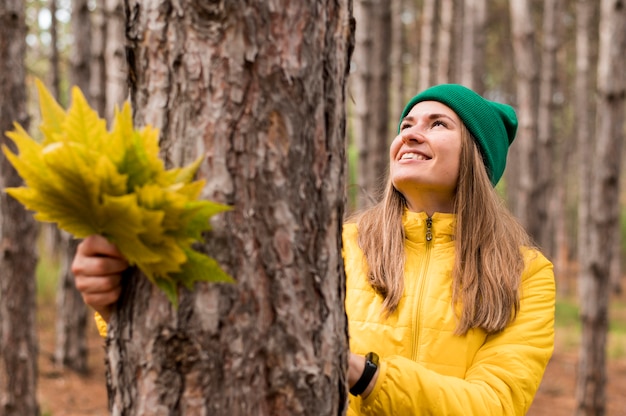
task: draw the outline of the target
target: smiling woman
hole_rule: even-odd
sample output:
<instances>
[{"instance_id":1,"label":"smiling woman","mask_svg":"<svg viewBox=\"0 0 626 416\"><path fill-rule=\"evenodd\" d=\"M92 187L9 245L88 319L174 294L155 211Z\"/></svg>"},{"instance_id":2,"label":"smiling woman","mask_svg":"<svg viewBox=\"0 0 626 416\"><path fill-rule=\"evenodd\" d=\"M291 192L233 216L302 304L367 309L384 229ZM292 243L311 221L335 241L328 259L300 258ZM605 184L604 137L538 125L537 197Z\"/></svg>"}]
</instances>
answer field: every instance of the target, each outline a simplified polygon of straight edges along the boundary
<instances>
[{"instance_id":1,"label":"smiling woman","mask_svg":"<svg viewBox=\"0 0 626 416\"><path fill-rule=\"evenodd\" d=\"M347 278L346 309L348 314L351 352L349 378L352 393L349 411L351 415L426 414L440 415L455 414L524 415L530 406L553 350L554 280L551 263L533 247L527 234L503 205L493 188L503 174L509 145L514 139L517 127L515 111L510 106L489 101L463 86L448 84L433 87L415 96L406 106L402 114L397 135L390 146L390 173L383 199L375 206L359 214L344 226L344 258Z\"/></svg>"},{"instance_id":2,"label":"smiling woman","mask_svg":"<svg viewBox=\"0 0 626 416\"><path fill-rule=\"evenodd\" d=\"M400 133L393 141L390 147L390 175L393 186L405 196L409 210L422 210L429 213L451 211L458 178L461 143L461 136L463 125L458 116L448 107L436 101L424 101L415 105L401 123Z\"/></svg>"}]
</instances>

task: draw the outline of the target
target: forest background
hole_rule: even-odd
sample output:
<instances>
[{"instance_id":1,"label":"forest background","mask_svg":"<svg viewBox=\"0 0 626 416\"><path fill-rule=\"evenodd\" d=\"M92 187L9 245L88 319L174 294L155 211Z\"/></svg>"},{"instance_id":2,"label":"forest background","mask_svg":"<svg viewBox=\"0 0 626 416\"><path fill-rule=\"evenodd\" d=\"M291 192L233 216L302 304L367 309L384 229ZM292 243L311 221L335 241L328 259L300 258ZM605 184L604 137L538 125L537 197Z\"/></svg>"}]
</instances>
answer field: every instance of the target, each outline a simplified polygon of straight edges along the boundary
<instances>
[{"instance_id":1,"label":"forest background","mask_svg":"<svg viewBox=\"0 0 626 416\"><path fill-rule=\"evenodd\" d=\"M530 415L593 414L626 415L622 392L626 390L626 303L623 270L626 253L626 200L623 193L624 83L626 43L624 13L609 8L620 2L569 0L521 1L490 0L394 1L353 0L356 34L348 87L348 150L350 174L347 187L349 211L361 208L374 201L386 167L388 142L394 135L398 116L407 99L430 84L459 82L492 99L510 103L517 109L520 121L519 135L511 148L505 179L497 186L503 198L554 263L558 288L556 349ZM69 87L78 84L101 115L110 119L114 106L127 98L127 60L123 3L116 0L27 0L25 4L28 111L31 129L35 135L38 113L33 78L43 79L65 107L69 104ZM44 226L37 239L40 255L37 271L37 296L39 343L38 397L43 415L107 415L102 343L96 334L90 315L72 289L72 277L67 268L74 242Z\"/></svg>"}]
</instances>

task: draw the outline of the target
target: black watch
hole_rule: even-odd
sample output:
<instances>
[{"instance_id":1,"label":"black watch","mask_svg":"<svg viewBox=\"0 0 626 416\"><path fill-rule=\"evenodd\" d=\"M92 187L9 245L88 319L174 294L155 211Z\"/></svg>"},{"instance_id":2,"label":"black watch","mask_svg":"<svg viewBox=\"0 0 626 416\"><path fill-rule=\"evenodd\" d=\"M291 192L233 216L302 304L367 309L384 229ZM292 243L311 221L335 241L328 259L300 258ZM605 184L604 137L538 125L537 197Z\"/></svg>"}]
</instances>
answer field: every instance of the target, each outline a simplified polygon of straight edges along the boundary
<instances>
[{"instance_id":1,"label":"black watch","mask_svg":"<svg viewBox=\"0 0 626 416\"><path fill-rule=\"evenodd\" d=\"M357 396L362 394L367 388L376 372L378 368L379 362L379 358L377 354L373 352L369 352L365 357L365 366L363 372L361 376L355 384L350 389L350 394Z\"/></svg>"}]
</instances>

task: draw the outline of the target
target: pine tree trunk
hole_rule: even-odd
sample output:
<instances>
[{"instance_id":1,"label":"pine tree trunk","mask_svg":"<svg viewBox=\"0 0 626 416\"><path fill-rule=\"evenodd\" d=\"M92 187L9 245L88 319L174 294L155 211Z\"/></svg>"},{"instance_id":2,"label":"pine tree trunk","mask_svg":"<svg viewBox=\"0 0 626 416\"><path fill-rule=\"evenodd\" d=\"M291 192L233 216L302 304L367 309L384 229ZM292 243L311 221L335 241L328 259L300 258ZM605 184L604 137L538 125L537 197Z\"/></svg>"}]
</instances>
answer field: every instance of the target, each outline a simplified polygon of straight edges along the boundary
<instances>
[{"instance_id":1,"label":"pine tree trunk","mask_svg":"<svg viewBox=\"0 0 626 416\"><path fill-rule=\"evenodd\" d=\"M485 0L465 0L463 19L463 32L461 54L462 58L461 63L462 70L461 75L461 83L482 95L484 91L484 83L482 79L484 75L485 45L486 17L486 4Z\"/></svg>"},{"instance_id":2,"label":"pine tree trunk","mask_svg":"<svg viewBox=\"0 0 626 416\"><path fill-rule=\"evenodd\" d=\"M438 38L439 46L437 50L437 67L436 84L450 83L452 52L452 45L455 9L454 0L441 0L441 7L439 33Z\"/></svg>"},{"instance_id":3,"label":"pine tree trunk","mask_svg":"<svg viewBox=\"0 0 626 416\"><path fill-rule=\"evenodd\" d=\"M525 0L517 0L509 3L511 15L514 59L517 77L516 85L517 97L517 109L519 124L516 141L512 144L510 155L516 157L519 180L513 208L515 214L526 228L532 237L536 238L539 232L537 228L546 220L546 213L540 202L533 199L537 191L534 174L537 168L537 114L539 79L538 62L534 36L535 32L532 22L529 2Z\"/></svg>"},{"instance_id":4,"label":"pine tree trunk","mask_svg":"<svg viewBox=\"0 0 626 416\"><path fill-rule=\"evenodd\" d=\"M123 4L123 0L103 0L105 9L106 31L105 59L106 65L106 85L105 89L106 103L106 116L108 120L112 119L115 106L121 107L121 104L128 99L128 71L125 48L126 41L125 30L125 16Z\"/></svg>"},{"instance_id":5,"label":"pine tree trunk","mask_svg":"<svg viewBox=\"0 0 626 416\"><path fill-rule=\"evenodd\" d=\"M105 5L105 0L97 0L95 10L91 13L92 17L92 33L90 58L90 72L89 76L90 82L89 94L92 100L92 107L101 115L106 114L107 107L106 96L106 63L105 54L107 39L107 23Z\"/></svg>"},{"instance_id":6,"label":"pine tree trunk","mask_svg":"<svg viewBox=\"0 0 626 416\"><path fill-rule=\"evenodd\" d=\"M535 237L547 256L551 258L555 257L555 216L562 216L562 212L554 213L550 210L551 200L555 194L555 185L556 163L554 126L557 118L557 107L554 98L558 90L557 69L557 52L561 41L558 37L559 29L559 13L562 9L562 2L558 0L546 0L544 4L543 25L543 35L539 95L539 110L537 114L537 131L535 173L535 198L532 203L546 208L537 211L547 213L541 224L535 227L538 233Z\"/></svg>"},{"instance_id":7,"label":"pine tree trunk","mask_svg":"<svg viewBox=\"0 0 626 416\"><path fill-rule=\"evenodd\" d=\"M405 23L403 18L405 11L405 0L391 0L391 42L390 75L390 92L391 96L390 103L390 116L392 120L398 119L411 92L407 90L405 80L405 60L408 55L407 46L407 38L405 30ZM391 130L395 133L394 129Z\"/></svg>"},{"instance_id":8,"label":"pine tree trunk","mask_svg":"<svg viewBox=\"0 0 626 416\"><path fill-rule=\"evenodd\" d=\"M586 279L585 272L588 268L589 240L588 225L590 221L590 208L591 202L590 197L592 164L588 160L593 153L592 142L588 139L595 136L592 123L595 107L591 101L596 86L592 81L591 58L592 28L593 16L597 15L598 3L594 0L577 0L576 7L576 45L575 116L576 145L578 162L579 195L578 202L578 234L577 241L578 247L579 281Z\"/></svg>"},{"instance_id":9,"label":"pine tree trunk","mask_svg":"<svg viewBox=\"0 0 626 416\"><path fill-rule=\"evenodd\" d=\"M606 347L610 285L610 264L614 253L613 246L616 242L614 230L619 227L620 163L624 138L624 116L626 92L626 64L624 52L626 48L626 8L621 0L602 0L601 6L598 70L597 78L598 96L596 119L596 140L595 153L592 159L592 177L590 191L590 221L585 229L589 239L589 258L580 282L581 304L582 334L577 382L577 415L604 415L606 407L605 387L606 383Z\"/></svg>"},{"instance_id":10,"label":"pine tree trunk","mask_svg":"<svg viewBox=\"0 0 626 416\"><path fill-rule=\"evenodd\" d=\"M137 125L148 123L160 129L166 163L178 165L192 161L199 153L207 156L200 175L207 179L204 197L231 204L234 210L215 219L205 249L237 280L237 284L198 284L193 292L182 290L179 309L174 310L163 294L138 275L130 279L110 323L107 350L110 403L112 415L337 415L343 413L347 397L347 325L344 307L345 279L342 262L340 232L343 213L345 150L344 88L353 41L350 2L310 0L297 2L236 4L224 1L147 3L139 0L127 0L131 92Z\"/></svg>"},{"instance_id":11,"label":"pine tree trunk","mask_svg":"<svg viewBox=\"0 0 626 416\"><path fill-rule=\"evenodd\" d=\"M58 22L56 18L57 6L57 0L49 0L49 6L51 18L50 29L51 44L50 47L50 79L51 91L56 100L59 101L60 91L60 63L58 39Z\"/></svg>"},{"instance_id":12,"label":"pine tree trunk","mask_svg":"<svg viewBox=\"0 0 626 416\"><path fill-rule=\"evenodd\" d=\"M418 86L418 90L421 91L433 85L435 78L435 71L433 71L435 53L437 44L437 39L435 35L437 32L437 6L438 2L434 0L424 0L423 5L421 18L420 43L420 47L418 65L419 75Z\"/></svg>"},{"instance_id":13,"label":"pine tree trunk","mask_svg":"<svg viewBox=\"0 0 626 416\"><path fill-rule=\"evenodd\" d=\"M354 10L356 23L356 47L353 61L356 69L351 83L355 105L356 118L355 123L355 142L358 152L358 166L356 178L360 196L357 200L357 208L361 209L375 204L378 200L380 188L388 162L388 143L393 133L390 124L389 110L391 31L391 10L389 1L356 0Z\"/></svg>"},{"instance_id":14,"label":"pine tree trunk","mask_svg":"<svg viewBox=\"0 0 626 416\"><path fill-rule=\"evenodd\" d=\"M0 414L6 416L39 415L39 408L36 395L37 387L37 366L38 348L36 330L36 297L35 270L37 261L36 246L37 227L31 213L26 212L22 205L2 191L0 197L0 406ZM19 122L24 128L28 126L25 79L26 72L24 62L26 46L25 3L19 0L3 0L0 4L0 131L0 143L17 151L3 133L14 128L12 122ZM22 186L21 178L0 152L0 188Z\"/></svg>"}]
</instances>

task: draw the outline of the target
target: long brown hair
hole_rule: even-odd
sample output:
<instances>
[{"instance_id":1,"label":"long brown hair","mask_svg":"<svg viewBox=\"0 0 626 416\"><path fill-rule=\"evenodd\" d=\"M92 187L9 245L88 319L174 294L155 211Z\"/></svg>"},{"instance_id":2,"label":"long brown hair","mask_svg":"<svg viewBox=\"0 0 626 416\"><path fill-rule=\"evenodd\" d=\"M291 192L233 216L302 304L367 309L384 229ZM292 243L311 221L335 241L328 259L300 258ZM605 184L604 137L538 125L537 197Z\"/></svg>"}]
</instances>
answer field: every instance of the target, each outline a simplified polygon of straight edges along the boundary
<instances>
[{"instance_id":1,"label":"long brown hair","mask_svg":"<svg viewBox=\"0 0 626 416\"><path fill-rule=\"evenodd\" d=\"M481 155L468 130L463 126L461 136L461 149L459 179L455 196L454 211L456 218L455 240L456 252L453 274L452 300L454 306L460 306L459 320L455 333L464 335L470 328L481 328L489 333L498 332L514 319L519 309L519 290L524 264L521 248L531 244L528 234L506 208L490 182ZM398 307L404 288L405 249L404 245L405 235L402 220L407 204L403 195L394 188L389 177L381 202L357 215L358 243L365 256L369 270L369 281L373 288L384 297L383 310L385 314L393 313Z\"/></svg>"}]
</instances>

